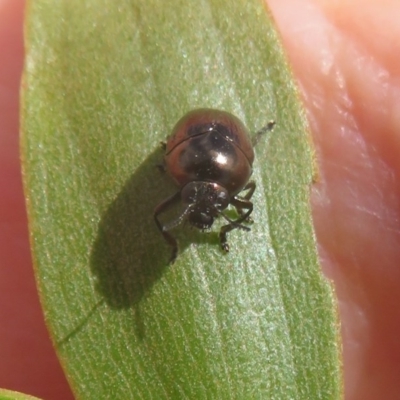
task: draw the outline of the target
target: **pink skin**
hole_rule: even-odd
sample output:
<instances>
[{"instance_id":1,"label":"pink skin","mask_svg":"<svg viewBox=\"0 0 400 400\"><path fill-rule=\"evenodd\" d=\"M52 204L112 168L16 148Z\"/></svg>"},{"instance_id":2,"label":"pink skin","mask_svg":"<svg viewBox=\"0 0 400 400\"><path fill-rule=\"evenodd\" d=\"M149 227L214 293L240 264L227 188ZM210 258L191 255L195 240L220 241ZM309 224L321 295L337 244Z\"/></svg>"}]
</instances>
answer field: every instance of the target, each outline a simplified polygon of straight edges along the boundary
<instances>
[{"instance_id":1,"label":"pink skin","mask_svg":"<svg viewBox=\"0 0 400 400\"><path fill-rule=\"evenodd\" d=\"M400 60L400 28L398 22L400 7L398 2L384 1L293 1L289 8L288 1L270 0L270 4L279 27L303 95L316 145L320 170L320 181L312 190L313 216L323 268L326 275L334 281L339 302L342 325L346 399L356 400L400 399L400 309L399 305L400 287Z\"/></svg>"},{"instance_id":2,"label":"pink skin","mask_svg":"<svg viewBox=\"0 0 400 400\"><path fill-rule=\"evenodd\" d=\"M320 180L312 190L313 213L322 264L325 274L334 281L339 302L342 322L346 400L394 400L400 398L400 289L400 194L400 44L399 1L357 0L347 1L269 0L302 93L308 113L320 167ZM26 216L23 199L18 150L18 94L23 55L22 42L22 26L23 0L0 0L0 182L2 189L0 201L0 387L22 391L49 400L69 400L73 398L54 353L45 328L34 284L29 248Z\"/></svg>"},{"instance_id":3,"label":"pink skin","mask_svg":"<svg viewBox=\"0 0 400 400\"><path fill-rule=\"evenodd\" d=\"M0 0L0 185L2 189L0 197L0 388L16 390L41 397L47 400L72 400L73 397L54 352L43 319L35 286L28 237L27 223L20 171L18 139L19 86L23 60L22 25L24 0Z\"/></svg>"}]
</instances>

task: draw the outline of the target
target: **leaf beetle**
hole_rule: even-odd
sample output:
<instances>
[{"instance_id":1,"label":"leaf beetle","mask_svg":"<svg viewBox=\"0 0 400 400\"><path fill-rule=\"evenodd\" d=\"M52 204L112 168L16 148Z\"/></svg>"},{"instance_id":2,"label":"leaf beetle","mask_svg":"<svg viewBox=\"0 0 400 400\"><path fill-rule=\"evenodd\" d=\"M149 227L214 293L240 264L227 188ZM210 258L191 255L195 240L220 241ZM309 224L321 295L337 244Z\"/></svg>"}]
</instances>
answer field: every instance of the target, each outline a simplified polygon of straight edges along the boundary
<instances>
[{"instance_id":1,"label":"leaf beetle","mask_svg":"<svg viewBox=\"0 0 400 400\"><path fill-rule=\"evenodd\" d=\"M186 220L192 225L199 229L204 230L211 228L215 219L221 215L228 223L222 226L219 233L219 238L222 249L228 253L227 233L234 229L251 230L242 223L248 221L254 207L250 200L256 188L255 182L250 180L254 158L253 145L248 131L242 122L236 117L228 112L215 109L196 109L183 116L176 124L167 140L163 145L165 150L163 170L167 171L179 188L177 192L160 203L154 210L154 219L157 226L166 241L172 247L171 264L175 261L178 251L178 243L169 231ZM183 206L183 210L179 216L168 224L163 224L158 216L180 200ZM238 218L233 220L223 212L230 205L234 206L238 213ZM271 121L259 133L272 129L275 123ZM243 191L248 191L243 195L238 195Z\"/></svg>"}]
</instances>

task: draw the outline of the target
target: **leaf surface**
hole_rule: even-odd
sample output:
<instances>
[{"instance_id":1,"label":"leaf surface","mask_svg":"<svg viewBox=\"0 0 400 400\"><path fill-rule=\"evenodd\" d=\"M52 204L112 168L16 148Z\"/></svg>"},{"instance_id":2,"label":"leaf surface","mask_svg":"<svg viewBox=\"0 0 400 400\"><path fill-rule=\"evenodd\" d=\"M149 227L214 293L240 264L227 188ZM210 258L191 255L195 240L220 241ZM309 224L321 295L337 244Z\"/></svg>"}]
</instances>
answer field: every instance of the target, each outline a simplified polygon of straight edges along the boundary
<instances>
[{"instance_id":1,"label":"leaf surface","mask_svg":"<svg viewBox=\"0 0 400 400\"><path fill-rule=\"evenodd\" d=\"M12 391L4 389L0 389L0 400L40 400L39 398L28 395L14 391Z\"/></svg>"},{"instance_id":2,"label":"leaf surface","mask_svg":"<svg viewBox=\"0 0 400 400\"><path fill-rule=\"evenodd\" d=\"M61 1L31 0L27 14L26 46L27 52L24 80L22 154L32 245L38 285L47 321L56 349L78 399L340 399L342 394L337 317L332 287L320 274L310 214L309 194L315 168L306 120L276 32L261 1L253 0L176 1L146 0L67 0ZM231 251L227 256L220 252L217 223L211 233L202 233L183 226L173 230L181 246L176 264L167 266L170 250L154 224L152 213L156 205L177 190L169 178L154 167L163 160L159 142L166 139L176 121L187 111L200 107L224 109L238 116L253 133L273 119L277 123L274 131L264 135L257 145L253 176L257 184L251 232L235 230L228 235Z\"/></svg>"}]
</instances>

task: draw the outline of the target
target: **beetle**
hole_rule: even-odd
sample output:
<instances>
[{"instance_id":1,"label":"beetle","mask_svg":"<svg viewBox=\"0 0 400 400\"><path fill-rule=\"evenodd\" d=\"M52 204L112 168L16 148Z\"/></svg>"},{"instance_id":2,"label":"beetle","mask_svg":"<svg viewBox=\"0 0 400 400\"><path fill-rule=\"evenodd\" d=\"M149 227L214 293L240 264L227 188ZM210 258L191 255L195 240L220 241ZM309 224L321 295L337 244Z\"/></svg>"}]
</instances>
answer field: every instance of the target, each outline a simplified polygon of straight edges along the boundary
<instances>
[{"instance_id":1,"label":"beetle","mask_svg":"<svg viewBox=\"0 0 400 400\"><path fill-rule=\"evenodd\" d=\"M225 111L204 108L190 111L179 120L173 129L171 134L163 145L165 151L163 169L169 174L179 188L177 192L160 203L154 210L154 220L165 240L172 247L171 264L175 261L178 251L178 243L174 237L169 231L186 220L192 225L201 230L210 229L215 219L221 215L228 223L222 226L219 233L219 238L222 249L226 252L230 251L227 239L227 233L237 228L247 231L251 230L242 223L247 222L253 210L253 205L250 200L256 188L255 182L250 180L254 158L253 145L248 131L242 122L235 116ZM164 224L160 221L159 216L180 200L183 206L183 210L177 218L168 224ZM230 204L237 209L238 217L234 221L223 212ZM259 133L272 129L275 123L271 121ZM245 191L245 195L238 195Z\"/></svg>"}]
</instances>

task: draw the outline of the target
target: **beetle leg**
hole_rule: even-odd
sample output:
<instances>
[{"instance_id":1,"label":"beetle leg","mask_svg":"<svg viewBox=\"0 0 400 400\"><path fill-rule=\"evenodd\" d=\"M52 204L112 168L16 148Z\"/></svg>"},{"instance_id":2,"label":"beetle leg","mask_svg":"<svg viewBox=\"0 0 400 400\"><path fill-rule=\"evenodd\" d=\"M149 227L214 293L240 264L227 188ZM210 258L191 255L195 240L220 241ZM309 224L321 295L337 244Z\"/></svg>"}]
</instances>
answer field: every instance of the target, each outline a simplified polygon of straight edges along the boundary
<instances>
[{"instance_id":1,"label":"beetle leg","mask_svg":"<svg viewBox=\"0 0 400 400\"><path fill-rule=\"evenodd\" d=\"M222 226L219 235L220 243L222 248L225 252L229 252L229 245L227 242L227 233L236 228L241 228L240 223L248 219L253 210L253 204L250 200L243 198L244 199L234 197L231 201L231 204L236 208L243 209L247 209L247 211L241 214L237 220L233 221L227 225Z\"/></svg>"},{"instance_id":2,"label":"beetle leg","mask_svg":"<svg viewBox=\"0 0 400 400\"><path fill-rule=\"evenodd\" d=\"M274 127L276 123L275 121L271 120L262 128L258 131L256 133L252 138L252 144L254 148L258 143L262 135L267 132L272 130Z\"/></svg>"},{"instance_id":3,"label":"beetle leg","mask_svg":"<svg viewBox=\"0 0 400 400\"><path fill-rule=\"evenodd\" d=\"M234 228L238 228L246 231L250 231L250 228L240 223L238 223L234 220L230 219L228 216L221 212L220 211L220 215L231 224L234 225Z\"/></svg>"},{"instance_id":4,"label":"beetle leg","mask_svg":"<svg viewBox=\"0 0 400 400\"><path fill-rule=\"evenodd\" d=\"M161 203L155 208L153 216L156 224L158 228L162 234L165 240L172 248L172 255L168 263L173 264L177 256L178 250L178 245L176 239L168 232L165 227L158 218L159 215L164 212L172 205L178 201L180 197L180 192L176 192L175 194L169 197Z\"/></svg>"},{"instance_id":5,"label":"beetle leg","mask_svg":"<svg viewBox=\"0 0 400 400\"><path fill-rule=\"evenodd\" d=\"M256 189L256 185L254 181L251 181L247 183L247 184L243 189L242 191L248 190L248 191L245 196L235 197L237 198L245 200L250 200L250 199L254 193L255 189ZM239 215L241 216L244 214L243 209L243 208L247 208L240 205L234 205ZM246 222L251 223L253 222L251 218L247 217L245 220Z\"/></svg>"}]
</instances>

